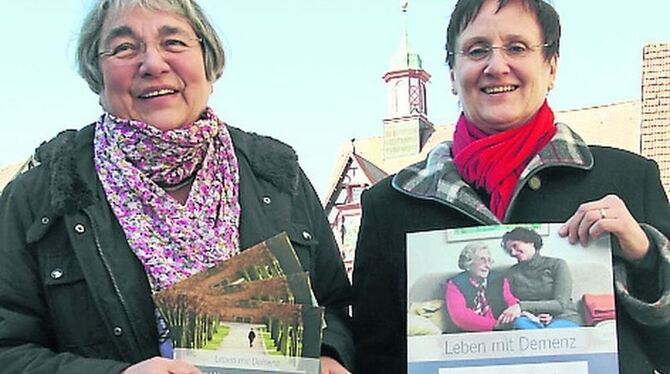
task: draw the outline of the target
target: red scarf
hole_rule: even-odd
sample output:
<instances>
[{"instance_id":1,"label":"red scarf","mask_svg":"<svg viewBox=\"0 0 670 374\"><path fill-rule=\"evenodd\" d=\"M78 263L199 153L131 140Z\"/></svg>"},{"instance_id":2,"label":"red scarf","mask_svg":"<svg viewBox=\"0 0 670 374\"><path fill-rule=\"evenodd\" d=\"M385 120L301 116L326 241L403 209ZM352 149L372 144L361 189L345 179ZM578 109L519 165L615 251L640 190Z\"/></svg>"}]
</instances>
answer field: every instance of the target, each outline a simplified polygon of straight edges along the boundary
<instances>
[{"instance_id":1,"label":"red scarf","mask_svg":"<svg viewBox=\"0 0 670 374\"><path fill-rule=\"evenodd\" d=\"M483 132L461 114L455 129L452 151L457 169L464 180L478 188L484 187L491 197L490 202L490 210L502 221L521 173L533 157L541 151L549 142L556 132L554 121L554 114L545 100L544 104L530 121L524 125L495 134L489 135Z\"/></svg>"}]
</instances>

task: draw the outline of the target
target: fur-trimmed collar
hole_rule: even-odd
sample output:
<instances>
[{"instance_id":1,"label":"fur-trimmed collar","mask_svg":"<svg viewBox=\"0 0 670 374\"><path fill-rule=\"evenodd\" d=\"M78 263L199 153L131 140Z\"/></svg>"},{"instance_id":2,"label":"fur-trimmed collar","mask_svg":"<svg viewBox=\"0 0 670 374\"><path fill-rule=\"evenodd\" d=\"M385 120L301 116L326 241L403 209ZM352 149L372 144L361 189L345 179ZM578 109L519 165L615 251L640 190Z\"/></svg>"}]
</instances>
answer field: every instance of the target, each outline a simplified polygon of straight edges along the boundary
<instances>
[{"instance_id":1,"label":"fur-trimmed collar","mask_svg":"<svg viewBox=\"0 0 670 374\"><path fill-rule=\"evenodd\" d=\"M463 181L456 168L451 153L452 141L446 141L438 145L430 151L426 159L399 171L392 179L392 186L397 190L412 197L440 202L466 214L485 224L497 224L501 223L470 185ZM510 203L511 208L517 195L532 175L547 167L564 166L590 170L593 164L593 156L584 141L565 124L557 123L557 132L549 143L529 163L521 174Z\"/></svg>"},{"instance_id":2,"label":"fur-trimmed collar","mask_svg":"<svg viewBox=\"0 0 670 374\"><path fill-rule=\"evenodd\" d=\"M276 139L241 130L232 126L228 126L238 157L243 154L247 159L253 171L256 176L271 183L281 191L294 195L297 193L297 188L299 177L299 167L297 154L292 147Z\"/></svg>"},{"instance_id":3,"label":"fur-trimmed collar","mask_svg":"<svg viewBox=\"0 0 670 374\"><path fill-rule=\"evenodd\" d=\"M93 164L93 147L94 123L79 130L65 130L50 141L44 143L36 150L35 159L47 171L51 193L50 204L54 214L59 215L79 210L95 202L95 193L98 183ZM255 176L269 182L281 191L295 195L299 176L299 168L295 151L289 146L272 138L246 132L229 126L230 132L238 159L243 158L248 161Z\"/></svg>"},{"instance_id":4,"label":"fur-trimmed collar","mask_svg":"<svg viewBox=\"0 0 670 374\"><path fill-rule=\"evenodd\" d=\"M61 215L81 209L94 203L93 183L86 181L84 176L79 172L78 161L81 156L76 140L81 133L90 132L90 138L92 143L93 126L88 126L81 130L65 130L49 141L44 143L36 150L34 158L39 165L46 168L50 190L50 204L54 215ZM89 150L92 166L92 145Z\"/></svg>"}]
</instances>

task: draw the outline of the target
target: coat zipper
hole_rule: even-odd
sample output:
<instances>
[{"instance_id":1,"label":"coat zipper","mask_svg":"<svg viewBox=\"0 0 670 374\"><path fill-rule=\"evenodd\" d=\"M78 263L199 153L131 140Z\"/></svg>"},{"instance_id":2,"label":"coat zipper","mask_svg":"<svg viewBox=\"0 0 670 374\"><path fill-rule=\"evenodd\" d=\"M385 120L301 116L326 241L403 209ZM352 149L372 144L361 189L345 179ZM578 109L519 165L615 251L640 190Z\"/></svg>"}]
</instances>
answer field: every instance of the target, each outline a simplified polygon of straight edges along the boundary
<instances>
[{"instance_id":1,"label":"coat zipper","mask_svg":"<svg viewBox=\"0 0 670 374\"><path fill-rule=\"evenodd\" d=\"M96 247L97 252L101 259L111 281L114 289L129 322L129 327L131 328L134 339L138 347L140 346L139 342L137 339L137 334L130 320L130 315L128 306L124 297L121 292L116 279L102 248L98 238L98 234L96 226L89 212L85 211L84 210L84 214L88 217L90 223L93 230L93 234L94 240Z\"/></svg>"}]
</instances>

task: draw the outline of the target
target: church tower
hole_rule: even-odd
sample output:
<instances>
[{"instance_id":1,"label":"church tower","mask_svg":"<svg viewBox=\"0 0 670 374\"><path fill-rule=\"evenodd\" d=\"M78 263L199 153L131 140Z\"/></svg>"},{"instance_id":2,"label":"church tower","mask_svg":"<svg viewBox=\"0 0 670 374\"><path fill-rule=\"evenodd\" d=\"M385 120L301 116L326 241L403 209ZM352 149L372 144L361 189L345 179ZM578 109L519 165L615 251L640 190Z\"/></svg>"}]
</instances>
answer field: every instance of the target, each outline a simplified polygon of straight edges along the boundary
<instances>
[{"instance_id":1,"label":"church tower","mask_svg":"<svg viewBox=\"0 0 670 374\"><path fill-rule=\"evenodd\" d=\"M410 45L408 35L406 17L407 19L408 2L404 1L401 5L402 13L402 32L399 46L392 58L389 70L383 77L387 87L387 115L383 122L383 156L384 160L415 155L421 151L423 145L433 131L433 125L427 120L427 91L426 86L431 76L422 67L421 58Z\"/></svg>"}]
</instances>

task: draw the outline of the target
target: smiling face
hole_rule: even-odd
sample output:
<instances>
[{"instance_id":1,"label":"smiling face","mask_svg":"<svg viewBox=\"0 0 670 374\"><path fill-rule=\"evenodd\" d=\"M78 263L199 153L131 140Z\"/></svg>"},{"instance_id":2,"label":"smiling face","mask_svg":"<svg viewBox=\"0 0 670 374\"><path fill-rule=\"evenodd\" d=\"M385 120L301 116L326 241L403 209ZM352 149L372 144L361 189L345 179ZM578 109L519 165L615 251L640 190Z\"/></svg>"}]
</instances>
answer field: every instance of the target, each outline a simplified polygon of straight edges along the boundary
<instances>
[{"instance_id":1,"label":"smiling face","mask_svg":"<svg viewBox=\"0 0 670 374\"><path fill-rule=\"evenodd\" d=\"M132 8L121 12L107 16L103 25L100 42L100 50L110 50L124 43L143 46L146 42L146 49L140 49L136 58L128 59L121 59L114 56L100 56L100 65L103 75L104 85L100 95L103 108L117 117L141 121L163 130L175 129L194 122L206 108L212 85L206 78L202 49L196 38L196 34L186 19L173 13ZM172 50L175 40L191 41L191 47Z\"/></svg>"},{"instance_id":2,"label":"smiling face","mask_svg":"<svg viewBox=\"0 0 670 374\"><path fill-rule=\"evenodd\" d=\"M525 242L520 240L507 240L505 243L505 249L512 257L516 258L518 262L528 261L534 256L537 251L534 244L529 242Z\"/></svg>"},{"instance_id":3,"label":"smiling face","mask_svg":"<svg viewBox=\"0 0 670 374\"><path fill-rule=\"evenodd\" d=\"M530 120L543 104L545 96L554 80L557 67L557 57L552 57L548 62L545 58L542 47L533 48L523 57L511 57L499 48L493 50L490 56L476 62L463 55L456 54L451 76L452 84L459 97L466 118L485 133L492 134L520 126ZM538 46L544 43L540 26L533 13L529 12L519 1L513 0L496 13L499 1L489 0L484 2L477 16L460 34L456 40L456 51L465 51L477 44L491 46L511 46L521 43L529 47Z\"/></svg>"},{"instance_id":4,"label":"smiling face","mask_svg":"<svg viewBox=\"0 0 670 374\"><path fill-rule=\"evenodd\" d=\"M475 278L485 279L488 275L491 269L491 266L493 262L489 250L485 248L481 248L476 251L473 259L470 265L467 270L471 277L477 277Z\"/></svg>"}]
</instances>

